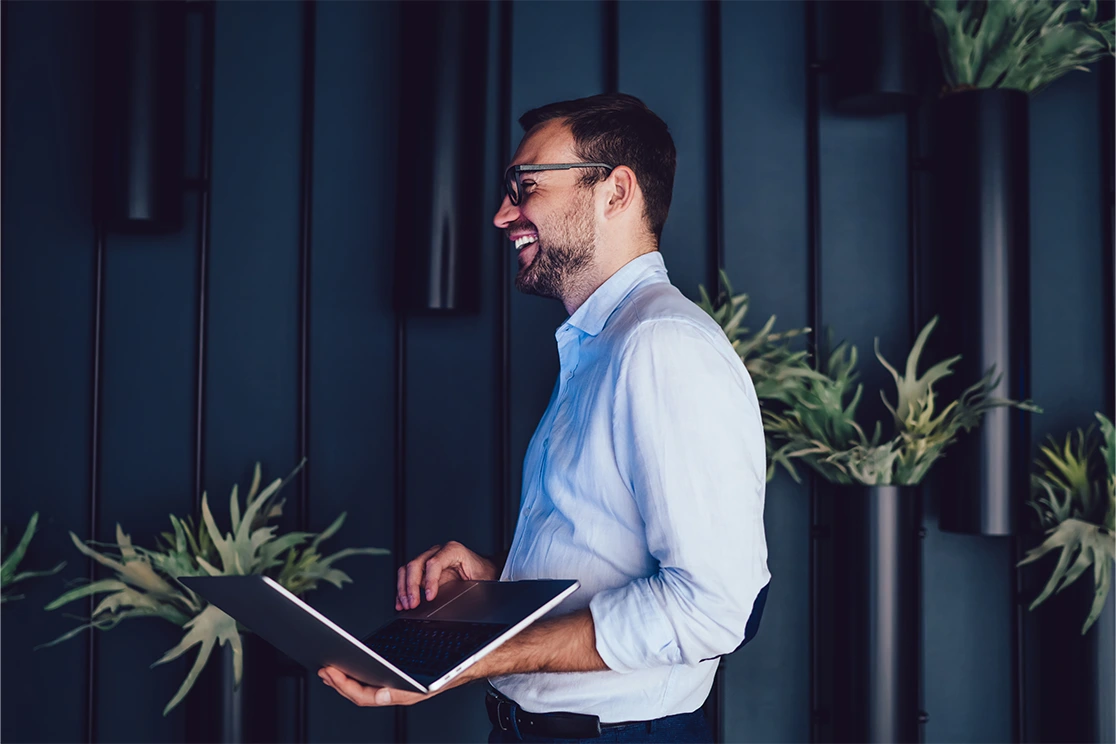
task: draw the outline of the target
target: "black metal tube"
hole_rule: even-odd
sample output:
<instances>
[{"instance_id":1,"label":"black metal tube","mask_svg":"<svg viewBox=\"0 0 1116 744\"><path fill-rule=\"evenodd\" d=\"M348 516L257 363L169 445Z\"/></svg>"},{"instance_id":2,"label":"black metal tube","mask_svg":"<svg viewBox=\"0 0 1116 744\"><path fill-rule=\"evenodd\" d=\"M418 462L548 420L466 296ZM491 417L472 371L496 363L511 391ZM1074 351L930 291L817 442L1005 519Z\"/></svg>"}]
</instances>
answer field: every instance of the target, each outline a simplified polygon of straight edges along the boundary
<instances>
[{"instance_id":1,"label":"black metal tube","mask_svg":"<svg viewBox=\"0 0 1116 744\"><path fill-rule=\"evenodd\" d=\"M917 60L912 42L919 4L911 2L880 2L876 0L845 0L834 7L832 29L833 48L831 84L834 106L843 113L870 115L888 114L904 110L916 102L916 72Z\"/></svg>"},{"instance_id":2,"label":"black metal tube","mask_svg":"<svg viewBox=\"0 0 1116 744\"><path fill-rule=\"evenodd\" d=\"M426 199L398 199L396 245L396 304L406 311L437 314L478 312L480 304L478 261L485 198L480 178L484 175L483 150L485 110L475 102L486 100L489 6L485 3L426 2L401 4L401 77L398 187L401 194L426 194Z\"/></svg>"},{"instance_id":3,"label":"black metal tube","mask_svg":"<svg viewBox=\"0 0 1116 744\"><path fill-rule=\"evenodd\" d=\"M834 511L833 552L835 591L832 625L836 673L834 715L834 742L918 742L918 618L919 596L917 487L891 486L836 486L831 496L840 504Z\"/></svg>"},{"instance_id":4,"label":"black metal tube","mask_svg":"<svg viewBox=\"0 0 1116 744\"><path fill-rule=\"evenodd\" d=\"M193 489L194 503L193 514L200 514L201 499L204 488L206 375L207 351L207 309L209 260L213 117L213 99L215 44L215 4L208 2L200 6L204 11L201 61L202 69L201 80L200 149L198 215L198 288L196 340L194 465L194 478Z\"/></svg>"},{"instance_id":5,"label":"black metal tube","mask_svg":"<svg viewBox=\"0 0 1116 744\"><path fill-rule=\"evenodd\" d=\"M934 161L937 234L933 262L927 262L927 304L941 320L927 347L936 359L961 354L953 375L941 382L942 399L953 400L968 386L978 381L992 364L1002 377L994 395L1020 400L1029 396L1029 335L1028 98L1020 91L997 89L952 93L936 103ZM944 481L951 486L942 492L940 525L944 530L991 535L1010 535L1016 531L1019 494L1028 492L1029 416L1013 408L996 408L985 414L978 429L960 436L940 465Z\"/></svg>"},{"instance_id":6,"label":"black metal tube","mask_svg":"<svg viewBox=\"0 0 1116 744\"><path fill-rule=\"evenodd\" d=\"M300 272L299 313L299 382L298 405L298 462L307 461L299 475L297 514L296 522L300 531L309 530L309 508L310 474L313 464L309 462L310 391L310 334L313 194L313 154L315 98L316 24L316 0L303 0L302 7L301 110L300 173L300 230L299 253ZM308 741L308 690L305 674L298 674L297 679L298 691L295 727L300 741Z\"/></svg>"},{"instance_id":7,"label":"black metal tube","mask_svg":"<svg viewBox=\"0 0 1116 744\"><path fill-rule=\"evenodd\" d=\"M498 555L508 550L514 524L511 513L512 506L516 501L511 491L511 405L510 382L511 375L510 304L511 281L507 248L508 242L498 230L496 235L497 277L499 297L498 328L499 335L497 381L497 397L499 404L497 426L499 445L498 454L498 479L495 532L495 544ZM502 2L498 4L499 22L499 82L497 174L503 174L511 148L511 53L513 3Z\"/></svg>"},{"instance_id":8,"label":"black metal tube","mask_svg":"<svg viewBox=\"0 0 1116 744\"><path fill-rule=\"evenodd\" d=\"M124 0L97 5L96 94L99 100L95 116L97 140L94 156L98 183L94 194L95 208L105 229L114 232L175 232L182 228L183 214L182 204L185 82L185 29L186 3L178 0L155 3Z\"/></svg>"},{"instance_id":9,"label":"black metal tube","mask_svg":"<svg viewBox=\"0 0 1116 744\"><path fill-rule=\"evenodd\" d=\"M809 253L807 283L807 314L812 329L809 345L813 366L817 369L822 367L821 322L820 218L819 147L820 126L819 103L819 79L821 65L817 58L816 0L807 0L805 7L806 102L806 151L807 241ZM808 616L808 634L810 669L810 741L819 741L823 681L820 673L817 613L819 602L818 569L819 552L817 542L821 536L817 476L812 473L809 478L809 502L810 520L808 539L809 607Z\"/></svg>"},{"instance_id":10,"label":"black metal tube","mask_svg":"<svg viewBox=\"0 0 1116 744\"><path fill-rule=\"evenodd\" d=\"M604 89L606 93L615 93L619 91L619 0L601 0L602 14L603 60L604 74Z\"/></svg>"}]
</instances>

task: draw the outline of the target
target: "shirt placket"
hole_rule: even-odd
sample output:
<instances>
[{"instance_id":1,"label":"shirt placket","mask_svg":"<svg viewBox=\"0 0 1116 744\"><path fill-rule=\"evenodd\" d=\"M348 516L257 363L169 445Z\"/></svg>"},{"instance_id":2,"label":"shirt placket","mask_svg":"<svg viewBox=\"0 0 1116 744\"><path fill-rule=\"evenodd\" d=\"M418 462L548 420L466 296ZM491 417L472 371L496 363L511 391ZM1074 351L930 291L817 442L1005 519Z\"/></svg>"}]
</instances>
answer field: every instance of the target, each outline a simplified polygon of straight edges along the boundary
<instances>
[{"instance_id":1,"label":"shirt placket","mask_svg":"<svg viewBox=\"0 0 1116 744\"><path fill-rule=\"evenodd\" d=\"M552 407L547 413L544 425L546 433L542 441L537 470L528 498L523 505L524 518L530 519L532 513L542 497L543 479L551 445L551 438L558 415L568 393L568 387L573 378L579 360L580 350L580 332L571 326L563 325L556 333L556 337L560 362L559 379L559 388ZM525 550L529 550L530 546L522 544L516 549L516 560L520 560L520 553Z\"/></svg>"}]
</instances>

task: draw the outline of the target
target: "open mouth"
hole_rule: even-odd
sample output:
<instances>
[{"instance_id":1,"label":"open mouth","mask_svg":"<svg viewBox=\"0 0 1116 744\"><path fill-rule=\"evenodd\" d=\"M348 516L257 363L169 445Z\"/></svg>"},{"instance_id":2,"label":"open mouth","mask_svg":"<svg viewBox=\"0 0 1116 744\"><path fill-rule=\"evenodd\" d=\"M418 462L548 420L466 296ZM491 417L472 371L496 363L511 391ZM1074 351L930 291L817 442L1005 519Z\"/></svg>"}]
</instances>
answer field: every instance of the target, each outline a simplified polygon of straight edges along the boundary
<instances>
[{"instance_id":1,"label":"open mouth","mask_svg":"<svg viewBox=\"0 0 1116 744\"><path fill-rule=\"evenodd\" d=\"M525 235L518 238L514 241L514 246L517 251L521 251L526 246L535 243L538 239L538 235Z\"/></svg>"}]
</instances>

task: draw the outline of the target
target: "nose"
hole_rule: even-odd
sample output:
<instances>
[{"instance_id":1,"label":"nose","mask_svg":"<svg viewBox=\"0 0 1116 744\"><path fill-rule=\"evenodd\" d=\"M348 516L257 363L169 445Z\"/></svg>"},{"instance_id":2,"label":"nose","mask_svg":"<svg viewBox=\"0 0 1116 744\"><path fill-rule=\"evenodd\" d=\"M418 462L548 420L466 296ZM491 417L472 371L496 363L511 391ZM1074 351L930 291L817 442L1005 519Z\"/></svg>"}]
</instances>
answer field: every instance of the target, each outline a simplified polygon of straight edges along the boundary
<instances>
[{"instance_id":1,"label":"nose","mask_svg":"<svg viewBox=\"0 0 1116 744\"><path fill-rule=\"evenodd\" d=\"M504 198L496 214L494 215L493 222L496 227L500 229L505 229L520 217L520 211L518 207L511 204L510 198L505 194Z\"/></svg>"}]
</instances>

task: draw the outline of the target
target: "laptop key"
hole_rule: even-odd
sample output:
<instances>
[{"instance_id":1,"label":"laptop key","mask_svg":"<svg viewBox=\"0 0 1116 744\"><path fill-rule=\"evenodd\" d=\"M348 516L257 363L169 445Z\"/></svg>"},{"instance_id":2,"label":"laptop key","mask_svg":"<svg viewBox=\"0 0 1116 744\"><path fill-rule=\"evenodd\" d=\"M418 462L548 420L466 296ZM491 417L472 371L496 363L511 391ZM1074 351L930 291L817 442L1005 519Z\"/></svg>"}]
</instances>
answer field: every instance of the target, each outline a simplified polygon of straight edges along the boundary
<instances>
[{"instance_id":1,"label":"laptop key","mask_svg":"<svg viewBox=\"0 0 1116 744\"><path fill-rule=\"evenodd\" d=\"M392 622L365 640L365 644L396 666L409 674L440 677L451 670L505 630L507 626L501 624L456 622L416 619L401 619Z\"/></svg>"}]
</instances>

